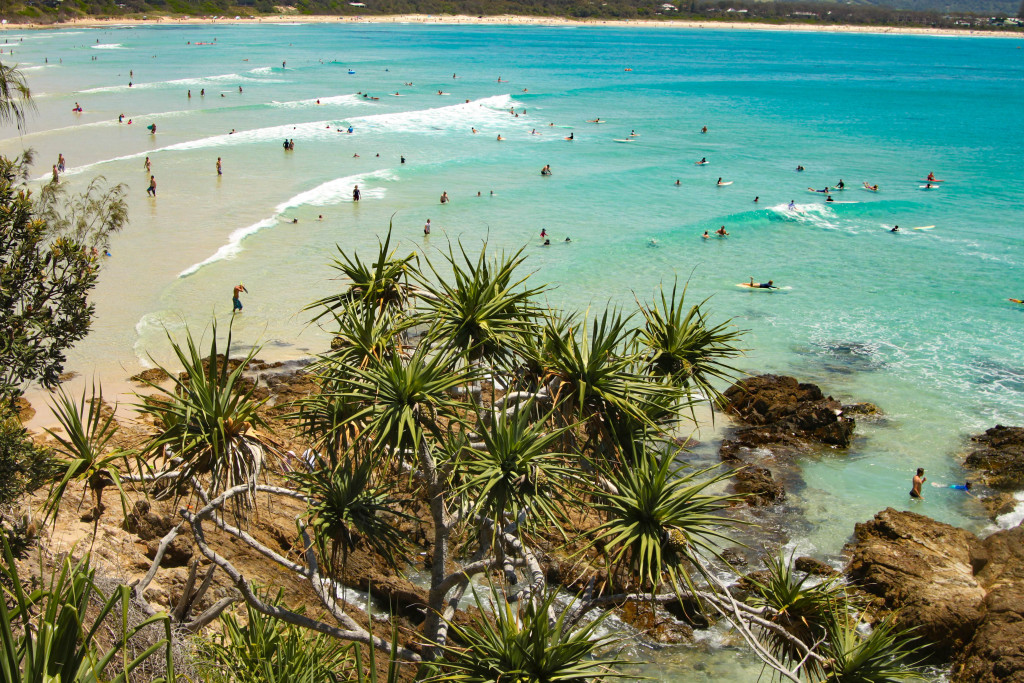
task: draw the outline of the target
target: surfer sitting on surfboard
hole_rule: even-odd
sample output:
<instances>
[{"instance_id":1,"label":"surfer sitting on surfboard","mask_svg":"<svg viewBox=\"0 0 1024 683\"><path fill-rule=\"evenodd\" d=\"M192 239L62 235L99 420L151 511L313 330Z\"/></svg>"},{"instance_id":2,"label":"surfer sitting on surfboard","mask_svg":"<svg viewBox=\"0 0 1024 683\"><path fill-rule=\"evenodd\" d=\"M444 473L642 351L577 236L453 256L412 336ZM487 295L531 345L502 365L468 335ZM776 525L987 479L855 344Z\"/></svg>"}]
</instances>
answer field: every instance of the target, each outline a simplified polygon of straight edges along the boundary
<instances>
[{"instance_id":1,"label":"surfer sitting on surfboard","mask_svg":"<svg viewBox=\"0 0 1024 683\"><path fill-rule=\"evenodd\" d=\"M749 287L753 288L770 289L777 289L779 288L773 285L773 280L770 280L766 283L755 283L752 276L750 276L750 280Z\"/></svg>"}]
</instances>

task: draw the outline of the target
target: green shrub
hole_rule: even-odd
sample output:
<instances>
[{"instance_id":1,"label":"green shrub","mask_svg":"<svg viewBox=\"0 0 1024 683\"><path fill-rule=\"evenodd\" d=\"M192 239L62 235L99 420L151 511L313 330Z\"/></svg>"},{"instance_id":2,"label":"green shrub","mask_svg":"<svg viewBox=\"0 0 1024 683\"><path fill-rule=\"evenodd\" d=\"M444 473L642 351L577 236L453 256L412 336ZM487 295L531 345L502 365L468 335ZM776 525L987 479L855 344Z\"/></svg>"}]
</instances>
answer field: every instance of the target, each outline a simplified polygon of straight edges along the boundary
<instances>
[{"instance_id":1,"label":"green shrub","mask_svg":"<svg viewBox=\"0 0 1024 683\"><path fill-rule=\"evenodd\" d=\"M27 432L13 416L0 417L0 506L10 505L26 492L32 492L50 481L56 473L50 450L31 441Z\"/></svg>"}]
</instances>

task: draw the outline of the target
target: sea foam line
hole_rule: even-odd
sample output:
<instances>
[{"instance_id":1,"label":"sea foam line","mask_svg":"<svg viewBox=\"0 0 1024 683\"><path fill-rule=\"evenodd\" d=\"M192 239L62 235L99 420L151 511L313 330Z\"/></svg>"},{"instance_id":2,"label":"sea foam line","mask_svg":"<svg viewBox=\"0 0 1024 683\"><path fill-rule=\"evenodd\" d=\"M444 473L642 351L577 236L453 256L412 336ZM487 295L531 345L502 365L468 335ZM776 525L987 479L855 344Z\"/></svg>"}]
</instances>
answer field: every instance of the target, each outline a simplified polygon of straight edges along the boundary
<instances>
[{"instance_id":1,"label":"sea foam line","mask_svg":"<svg viewBox=\"0 0 1024 683\"><path fill-rule=\"evenodd\" d=\"M208 76L141 83L134 83L130 88L127 84L103 86L81 90L79 94L92 94L122 92L130 90L184 87L190 86L197 87L228 82L235 83L267 83L282 82L268 79L255 78L235 73Z\"/></svg>"},{"instance_id":2,"label":"sea foam line","mask_svg":"<svg viewBox=\"0 0 1024 683\"><path fill-rule=\"evenodd\" d=\"M264 229L277 225L285 211L305 205L323 206L352 200L351 194L354 184L365 184L368 179L389 181L398 178L393 172L387 169L372 172L337 178L326 182L316 187L298 194L277 205L272 216L247 226L237 229L230 234L227 242L208 258L189 267L179 273L178 278L188 277L207 265L237 256L242 250L241 243L248 237ZM385 192L383 188L364 188L361 193L363 198L382 198Z\"/></svg>"},{"instance_id":3,"label":"sea foam line","mask_svg":"<svg viewBox=\"0 0 1024 683\"><path fill-rule=\"evenodd\" d=\"M362 127L372 130L389 130L397 127L403 132L432 133L443 128L466 129L472 126L496 126L500 119L507 127L509 116L505 109L515 104L509 95L499 95L464 103L431 109L371 115L347 119L350 123L357 124L357 134ZM142 158L169 151L185 151L290 138L304 142L337 139L339 124L337 120L322 120L295 124L285 124L200 138L150 150L116 157L68 169L64 175L76 175L108 163ZM524 126L530 126L523 118L513 120ZM50 177L47 173L36 179L43 182Z\"/></svg>"}]
</instances>

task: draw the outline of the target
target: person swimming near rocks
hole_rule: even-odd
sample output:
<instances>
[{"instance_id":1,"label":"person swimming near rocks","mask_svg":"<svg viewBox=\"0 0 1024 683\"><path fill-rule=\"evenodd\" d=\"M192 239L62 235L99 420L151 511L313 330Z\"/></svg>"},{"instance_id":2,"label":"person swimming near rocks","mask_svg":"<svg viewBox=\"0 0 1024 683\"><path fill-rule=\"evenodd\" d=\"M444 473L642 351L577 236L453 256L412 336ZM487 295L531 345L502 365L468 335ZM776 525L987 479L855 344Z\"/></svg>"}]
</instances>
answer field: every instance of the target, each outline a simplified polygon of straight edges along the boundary
<instances>
[{"instance_id":1,"label":"person swimming near rocks","mask_svg":"<svg viewBox=\"0 0 1024 683\"><path fill-rule=\"evenodd\" d=\"M773 280L769 280L768 282L764 283L755 283L751 275L748 287L752 288L769 289L777 289L779 288L773 285Z\"/></svg>"},{"instance_id":2,"label":"person swimming near rocks","mask_svg":"<svg viewBox=\"0 0 1024 683\"><path fill-rule=\"evenodd\" d=\"M243 306L240 300L240 293L244 292L249 293L245 287L244 284L240 283L233 288L232 301L233 313L242 311Z\"/></svg>"},{"instance_id":3,"label":"person swimming near rocks","mask_svg":"<svg viewBox=\"0 0 1024 683\"><path fill-rule=\"evenodd\" d=\"M923 483L927 481L927 479L924 475L924 468L918 468L917 471L912 480L912 488L909 494L911 498L923 499L922 488Z\"/></svg>"}]
</instances>

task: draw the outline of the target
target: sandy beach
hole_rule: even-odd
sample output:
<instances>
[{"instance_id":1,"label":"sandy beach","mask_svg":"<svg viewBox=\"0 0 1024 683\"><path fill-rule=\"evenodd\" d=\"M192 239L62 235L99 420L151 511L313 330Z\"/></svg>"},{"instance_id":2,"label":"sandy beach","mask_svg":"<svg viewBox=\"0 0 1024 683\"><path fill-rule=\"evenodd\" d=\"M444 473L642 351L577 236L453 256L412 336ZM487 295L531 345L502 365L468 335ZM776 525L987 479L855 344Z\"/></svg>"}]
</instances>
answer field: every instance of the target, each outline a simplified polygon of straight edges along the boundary
<instances>
[{"instance_id":1,"label":"sandy beach","mask_svg":"<svg viewBox=\"0 0 1024 683\"><path fill-rule=\"evenodd\" d=\"M508 15L487 16L410 14L405 15L366 16L288 15L245 17L216 17L163 16L159 17L98 19L94 18L74 19L57 24L3 24L0 30L47 29L67 27L102 27L136 25L185 24L316 23L346 23L470 25L621 27L663 29L693 29L807 32L982 37L1023 38L1022 32L965 30L939 28L809 24L803 23L779 23L673 20L584 20L555 17Z\"/></svg>"}]
</instances>

